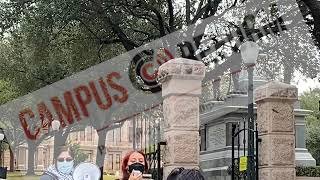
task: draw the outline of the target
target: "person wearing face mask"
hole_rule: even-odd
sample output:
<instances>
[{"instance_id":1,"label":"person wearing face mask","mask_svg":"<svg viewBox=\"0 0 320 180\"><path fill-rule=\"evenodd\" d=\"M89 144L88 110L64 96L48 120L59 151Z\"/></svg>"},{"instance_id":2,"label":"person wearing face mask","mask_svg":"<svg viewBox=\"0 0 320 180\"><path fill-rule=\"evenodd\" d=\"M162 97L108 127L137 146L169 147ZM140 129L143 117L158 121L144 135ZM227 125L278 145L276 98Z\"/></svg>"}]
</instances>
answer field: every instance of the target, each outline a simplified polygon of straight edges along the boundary
<instances>
[{"instance_id":1,"label":"person wearing face mask","mask_svg":"<svg viewBox=\"0 0 320 180\"><path fill-rule=\"evenodd\" d=\"M54 165L51 165L44 173L40 178L40 180L73 180L72 173L74 169L74 162L73 158L74 156L70 149L68 147L64 146L60 147L56 157L55 157L54 161L55 161Z\"/></svg>"},{"instance_id":2,"label":"person wearing face mask","mask_svg":"<svg viewBox=\"0 0 320 180\"><path fill-rule=\"evenodd\" d=\"M132 151L128 153L127 154L123 159L122 168L122 176L123 174L122 180L141 180L145 179L142 174L146 172L148 167L146 159L144 153L140 151Z\"/></svg>"}]
</instances>

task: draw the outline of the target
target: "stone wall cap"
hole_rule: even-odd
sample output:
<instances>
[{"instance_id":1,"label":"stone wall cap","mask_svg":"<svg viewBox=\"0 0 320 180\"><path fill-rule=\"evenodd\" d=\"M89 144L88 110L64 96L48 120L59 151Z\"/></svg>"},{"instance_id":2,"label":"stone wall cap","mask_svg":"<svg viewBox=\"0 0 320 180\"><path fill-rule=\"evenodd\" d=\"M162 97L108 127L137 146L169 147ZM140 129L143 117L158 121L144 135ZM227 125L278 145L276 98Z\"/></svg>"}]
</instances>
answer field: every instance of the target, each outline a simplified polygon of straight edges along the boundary
<instances>
[{"instance_id":1,"label":"stone wall cap","mask_svg":"<svg viewBox=\"0 0 320 180\"><path fill-rule=\"evenodd\" d=\"M296 88L296 86L294 85L292 85L285 83L277 81L271 81L257 88L256 91L260 89L271 88L284 88L282 89L287 88Z\"/></svg>"},{"instance_id":2,"label":"stone wall cap","mask_svg":"<svg viewBox=\"0 0 320 180\"><path fill-rule=\"evenodd\" d=\"M254 91L255 101L257 102L262 100L271 99L284 99L291 100L295 101L298 100L298 90L296 86L280 82L274 81L272 81L268 83L259 87Z\"/></svg>"},{"instance_id":3,"label":"stone wall cap","mask_svg":"<svg viewBox=\"0 0 320 180\"><path fill-rule=\"evenodd\" d=\"M171 60L163 64L159 67L159 71L157 79L159 82L163 82L170 78L174 77L178 79L197 79L201 80L204 78L205 74L205 70L206 68L203 62L184 58L177 58L172 60Z\"/></svg>"},{"instance_id":4,"label":"stone wall cap","mask_svg":"<svg viewBox=\"0 0 320 180\"><path fill-rule=\"evenodd\" d=\"M203 62L201 61L191 59L183 58L176 58L174 59L173 59L167 62L166 64L171 63L188 64L203 64Z\"/></svg>"}]
</instances>

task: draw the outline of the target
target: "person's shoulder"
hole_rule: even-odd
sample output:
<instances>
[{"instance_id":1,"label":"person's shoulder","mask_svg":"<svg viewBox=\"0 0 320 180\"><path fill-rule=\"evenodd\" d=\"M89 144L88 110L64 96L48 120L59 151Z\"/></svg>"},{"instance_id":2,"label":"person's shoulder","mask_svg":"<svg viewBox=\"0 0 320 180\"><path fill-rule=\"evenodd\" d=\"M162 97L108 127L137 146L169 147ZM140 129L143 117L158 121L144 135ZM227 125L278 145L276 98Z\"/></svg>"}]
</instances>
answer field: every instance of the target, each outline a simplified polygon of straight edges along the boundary
<instances>
[{"instance_id":1,"label":"person's shoulder","mask_svg":"<svg viewBox=\"0 0 320 180\"><path fill-rule=\"evenodd\" d=\"M47 174L43 174L40 178L40 180L56 180L56 178Z\"/></svg>"},{"instance_id":2,"label":"person's shoulder","mask_svg":"<svg viewBox=\"0 0 320 180\"><path fill-rule=\"evenodd\" d=\"M58 177L52 172L49 171L54 167L52 167L50 166L47 170L47 172L46 170L40 178L40 180L58 180Z\"/></svg>"}]
</instances>

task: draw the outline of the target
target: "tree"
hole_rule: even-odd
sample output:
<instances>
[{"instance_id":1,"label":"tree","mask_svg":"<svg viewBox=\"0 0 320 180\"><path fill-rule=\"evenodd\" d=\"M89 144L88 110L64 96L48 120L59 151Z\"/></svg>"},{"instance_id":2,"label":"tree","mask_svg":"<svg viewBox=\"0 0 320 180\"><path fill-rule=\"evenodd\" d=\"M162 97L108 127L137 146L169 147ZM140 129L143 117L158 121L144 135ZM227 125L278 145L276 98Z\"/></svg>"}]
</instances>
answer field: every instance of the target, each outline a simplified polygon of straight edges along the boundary
<instances>
[{"instance_id":1,"label":"tree","mask_svg":"<svg viewBox=\"0 0 320 180\"><path fill-rule=\"evenodd\" d=\"M0 141L0 165L2 166L4 158L3 159L4 155L5 150L9 148L9 147L6 141L4 140L2 141Z\"/></svg>"},{"instance_id":2,"label":"tree","mask_svg":"<svg viewBox=\"0 0 320 180\"><path fill-rule=\"evenodd\" d=\"M73 144L69 144L71 152L72 151L74 155L73 159L74 157L74 166L76 166L82 162L84 162L88 159L89 155L85 153L80 149L80 145L76 143Z\"/></svg>"},{"instance_id":3,"label":"tree","mask_svg":"<svg viewBox=\"0 0 320 180\"><path fill-rule=\"evenodd\" d=\"M10 172L14 171L14 155L18 146L23 144L25 142L22 129L16 128L19 126L16 121L10 121L7 119L3 119L3 117L1 117L0 126L4 131L5 137L6 135L6 139L10 139L10 141L6 141L6 142L9 146L10 156ZM11 100L17 97L19 93L18 88L14 86L12 82L5 80L0 80L0 90L1 88L0 95L0 104L2 104Z\"/></svg>"},{"instance_id":4,"label":"tree","mask_svg":"<svg viewBox=\"0 0 320 180\"><path fill-rule=\"evenodd\" d=\"M251 12L256 18L256 28L248 28L244 30L248 36L257 35L259 43L270 56L268 56L269 61L260 63L262 72L274 76L274 72L269 67L279 71L275 73L283 76L284 82L290 82L294 71L299 70L309 77L313 77L319 65L315 54L305 54L313 45L303 40L308 38L299 37L299 27L284 33L286 38L280 38L276 35L279 31L278 24L282 27L283 31L287 31L286 26L302 23L294 21L290 24L284 24L285 15L297 13L291 6L279 10L276 5L264 2L261 9L256 8L257 4L251 0L229 0L225 1L219 0L185 0L183 4L170 0L139 0L135 1L125 0L70 0L66 1L60 0L47 1L43 0L36 1L30 0L9 0L0 3L2 13L0 28L3 34L9 34L8 55L2 58L6 63L6 67L1 67L4 77L11 77L23 95L33 91L57 81L120 53L131 50L146 43L171 33L188 25L201 22L202 20L211 16L215 16L217 21L209 25L207 29L211 31L204 33L196 39L196 48L201 51L205 51L205 47L214 45L215 49L207 59L202 59L208 66L214 64L212 72L215 78L221 76L230 70L230 64L234 63L231 57L239 52L236 42L242 42L244 37L233 38L231 32L237 32L241 31L240 25L243 24L243 17ZM304 14L305 20L311 24L310 29L317 38L318 26L314 24L318 20L317 11L318 4L316 0L304 0L302 7L308 7ZM99 131L99 148L104 147L106 133ZM110 115L98 125L92 125L97 129L105 126L112 116ZM295 47L287 47L293 40L298 40ZM266 30L267 34L261 34L258 27ZM188 57L193 58L198 51L193 51ZM310 13L314 20L307 18ZM270 35L271 31L276 32L274 36ZM265 47L274 47L269 50ZM298 46L303 43L303 48ZM229 51L232 56L227 56ZM274 66L269 66L271 61Z\"/></svg>"},{"instance_id":5,"label":"tree","mask_svg":"<svg viewBox=\"0 0 320 180\"><path fill-rule=\"evenodd\" d=\"M310 152L316 160L317 164L319 164L320 160L320 127L320 113L319 109L320 95L320 89L318 88L306 92L300 97L300 101L303 109L311 110L312 111L306 118L306 124L307 130L306 139L307 147Z\"/></svg>"},{"instance_id":6,"label":"tree","mask_svg":"<svg viewBox=\"0 0 320 180\"><path fill-rule=\"evenodd\" d=\"M25 21L20 24L21 28L3 41L1 61L2 62L1 71L2 78L7 78L12 80L12 84L20 88L16 97L23 95L38 89L44 86L49 85L74 73L87 68L101 61L100 58L104 58L110 56L113 52L112 48L107 52L102 51L99 55L96 50L95 41L85 38L83 32L79 28L79 24L73 24L67 25L61 30L56 35L50 27L50 22L45 22L40 20L40 15L28 16ZM37 142L33 142L27 141L30 152L28 162L29 165L28 174L34 174L33 164L34 158L33 150L45 139L52 137L55 133L48 133L41 136ZM80 128L71 127L67 127L65 131L60 131L55 134L55 147L65 143L67 137L70 132L76 131ZM2 104L12 99L1 99ZM45 11L47 9L39 9Z\"/></svg>"}]
</instances>

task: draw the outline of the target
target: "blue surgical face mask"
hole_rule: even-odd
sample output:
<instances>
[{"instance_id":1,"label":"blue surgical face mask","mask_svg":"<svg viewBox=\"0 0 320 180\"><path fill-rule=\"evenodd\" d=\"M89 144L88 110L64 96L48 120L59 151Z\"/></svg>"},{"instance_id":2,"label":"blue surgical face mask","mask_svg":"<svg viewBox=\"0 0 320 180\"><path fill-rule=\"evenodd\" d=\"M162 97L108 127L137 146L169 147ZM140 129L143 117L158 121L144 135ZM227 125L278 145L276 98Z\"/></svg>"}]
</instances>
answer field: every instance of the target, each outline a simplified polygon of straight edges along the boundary
<instances>
[{"instance_id":1,"label":"blue surgical face mask","mask_svg":"<svg viewBox=\"0 0 320 180\"><path fill-rule=\"evenodd\" d=\"M57 161L57 170L62 173L65 174L70 174L72 172L74 164L74 163L73 159L72 161L65 161L61 162Z\"/></svg>"}]
</instances>

